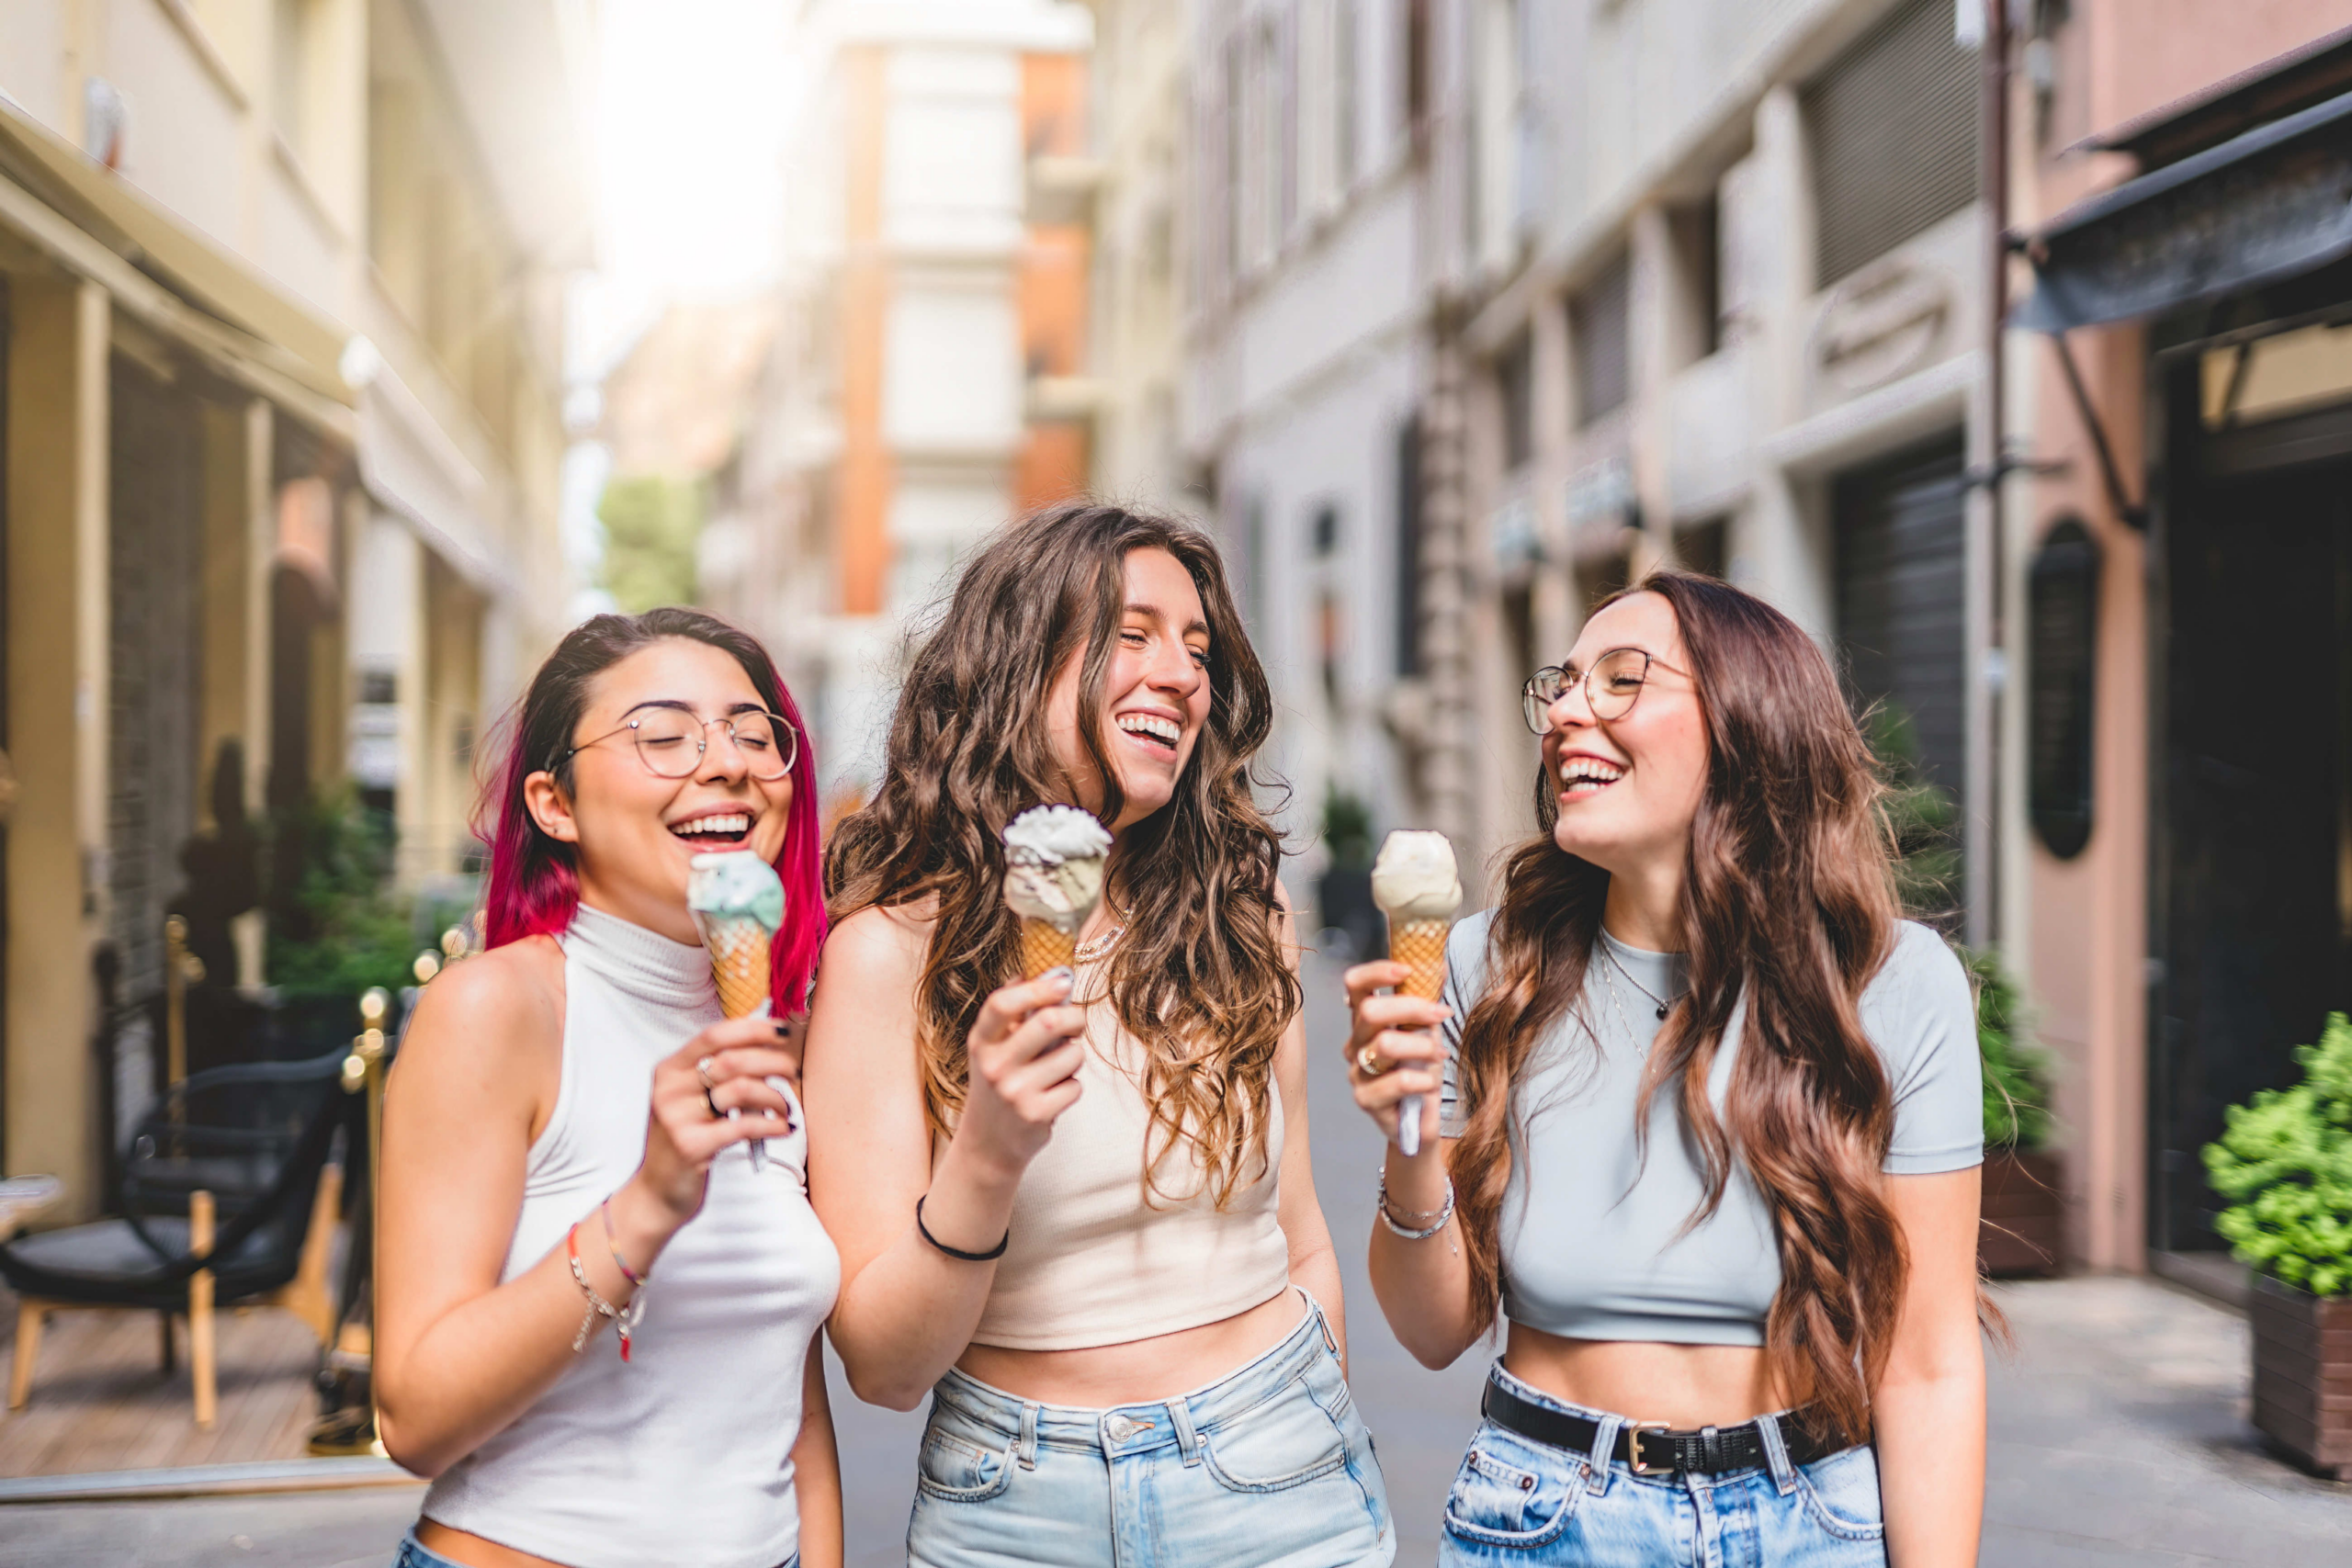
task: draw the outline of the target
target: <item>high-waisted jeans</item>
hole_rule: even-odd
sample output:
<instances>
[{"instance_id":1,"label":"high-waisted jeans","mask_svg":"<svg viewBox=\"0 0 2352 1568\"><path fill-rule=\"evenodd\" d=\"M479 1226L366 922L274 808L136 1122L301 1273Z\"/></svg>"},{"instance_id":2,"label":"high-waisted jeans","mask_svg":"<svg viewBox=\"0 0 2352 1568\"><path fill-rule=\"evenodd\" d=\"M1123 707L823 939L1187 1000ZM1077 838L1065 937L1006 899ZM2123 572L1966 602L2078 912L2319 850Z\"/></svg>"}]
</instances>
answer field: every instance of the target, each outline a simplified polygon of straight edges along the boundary
<instances>
[{"instance_id":1,"label":"high-waisted jeans","mask_svg":"<svg viewBox=\"0 0 2352 1568\"><path fill-rule=\"evenodd\" d=\"M1374 1568L1392 1562L1396 1542L1382 1478L1366 1429L1352 1404L1321 1309L1309 1297L1306 1317L1282 1343L1222 1381L1163 1402L1091 1410L1030 1403L952 1370L937 1384L919 1461L918 1493L908 1532L910 1563L923 1568Z\"/></svg>"},{"instance_id":2,"label":"high-waisted jeans","mask_svg":"<svg viewBox=\"0 0 2352 1568\"><path fill-rule=\"evenodd\" d=\"M1885 1568L1884 1531L1874 1452L1865 1445L1799 1467L1790 1462L1774 1416L1760 1417L1770 1462L1763 1467L1714 1474L1635 1475L1624 1461L1607 1458L1626 1418L1552 1399L1497 1366L1493 1378L1522 1399L1600 1423L1591 1453L1576 1453L1540 1443L1487 1421L1476 1431L1448 1498L1439 1562L1444 1568L1505 1563L1535 1568Z\"/></svg>"}]
</instances>

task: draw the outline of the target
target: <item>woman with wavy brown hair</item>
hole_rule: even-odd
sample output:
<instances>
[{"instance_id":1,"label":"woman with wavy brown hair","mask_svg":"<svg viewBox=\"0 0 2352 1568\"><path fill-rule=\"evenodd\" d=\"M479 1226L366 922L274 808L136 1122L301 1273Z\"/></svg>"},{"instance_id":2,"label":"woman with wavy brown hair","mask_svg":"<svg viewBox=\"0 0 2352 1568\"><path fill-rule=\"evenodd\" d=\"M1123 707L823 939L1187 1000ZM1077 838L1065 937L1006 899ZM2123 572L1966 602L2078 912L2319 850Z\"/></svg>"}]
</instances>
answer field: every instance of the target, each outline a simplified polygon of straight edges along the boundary
<instances>
[{"instance_id":1,"label":"woman with wavy brown hair","mask_svg":"<svg viewBox=\"0 0 2352 1568\"><path fill-rule=\"evenodd\" d=\"M1380 1472L1345 1387L1338 1270L1307 1162L1305 1050L1292 915L1277 877L1280 840L1253 797L1251 766L1272 715L1270 694L1208 538L1186 525L1108 505L1071 504L1012 525L977 554L912 663L897 707L879 795L836 828L829 855L836 926L820 966L806 1051L813 1202L842 1252L844 1286L829 1330L857 1394L905 1410L933 1393L908 1548L916 1564L1282 1564L1300 1568L1389 1562L1395 1547ZM1076 965L1022 984L1017 920L1004 900L1006 825L1041 802L1090 811L1114 837L1102 905L1080 930Z\"/></svg>"},{"instance_id":2,"label":"woman with wavy brown hair","mask_svg":"<svg viewBox=\"0 0 2352 1568\"><path fill-rule=\"evenodd\" d=\"M1509 1335L1447 1506L1442 1562L1633 1565L1743 1562L1765 1568L1954 1568L1976 1562L1984 1464L1984 1390L1975 1263L1983 1103L1972 997L1961 964L1932 931L1899 919L1877 776L1828 663L1808 636L1761 601L1713 580L1665 571L1603 604L1564 663L1527 682L1524 709L1542 739L1537 837L1510 856L1498 908L1455 926L1442 1002L1376 994L1402 976L1393 962L1350 970L1351 1073L1359 1104L1393 1134L1403 1097L1425 1095L1421 1153L1387 1152L1370 1269L1391 1327L1426 1365L1446 1366L1504 1316Z\"/></svg>"}]
</instances>

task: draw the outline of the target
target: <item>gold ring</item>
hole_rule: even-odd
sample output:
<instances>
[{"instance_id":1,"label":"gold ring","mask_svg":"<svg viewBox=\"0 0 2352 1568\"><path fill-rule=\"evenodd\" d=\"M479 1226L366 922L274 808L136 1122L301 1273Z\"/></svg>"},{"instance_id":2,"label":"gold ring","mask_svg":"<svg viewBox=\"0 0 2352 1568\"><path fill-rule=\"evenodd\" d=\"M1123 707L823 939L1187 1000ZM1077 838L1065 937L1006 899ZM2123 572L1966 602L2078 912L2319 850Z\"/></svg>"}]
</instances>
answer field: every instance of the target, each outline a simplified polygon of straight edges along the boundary
<instances>
[{"instance_id":1,"label":"gold ring","mask_svg":"<svg viewBox=\"0 0 2352 1568\"><path fill-rule=\"evenodd\" d=\"M711 1055L706 1055L697 1061L695 1068L700 1084L707 1096L717 1086L711 1071L716 1058Z\"/></svg>"},{"instance_id":2,"label":"gold ring","mask_svg":"<svg viewBox=\"0 0 2352 1568\"><path fill-rule=\"evenodd\" d=\"M1384 1075L1393 1065L1384 1058L1374 1044L1367 1043L1356 1055L1356 1064L1360 1071L1367 1077L1376 1077Z\"/></svg>"}]
</instances>

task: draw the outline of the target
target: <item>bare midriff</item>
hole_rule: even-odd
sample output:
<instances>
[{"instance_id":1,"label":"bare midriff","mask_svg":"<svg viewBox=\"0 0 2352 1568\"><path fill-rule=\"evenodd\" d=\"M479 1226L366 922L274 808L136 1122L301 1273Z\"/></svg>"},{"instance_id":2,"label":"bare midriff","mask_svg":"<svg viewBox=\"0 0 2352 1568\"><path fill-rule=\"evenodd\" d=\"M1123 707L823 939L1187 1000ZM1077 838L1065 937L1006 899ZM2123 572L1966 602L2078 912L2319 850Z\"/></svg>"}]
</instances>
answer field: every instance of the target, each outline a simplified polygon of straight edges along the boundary
<instances>
[{"instance_id":1,"label":"bare midriff","mask_svg":"<svg viewBox=\"0 0 2352 1568\"><path fill-rule=\"evenodd\" d=\"M1283 1341L1297 1325L1306 1309L1298 1292L1287 1289L1259 1306L1217 1322L1136 1341L1062 1350L1023 1350L972 1344L956 1364L968 1376L1020 1398L1044 1404L1091 1409L1159 1401L1196 1390L1237 1371Z\"/></svg>"},{"instance_id":2,"label":"bare midriff","mask_svg":"<svg viewBox=\"0 0 2352 1568\"><path fill-rule=\"evenodd\" d=\"M1677 1429L1735 1426L1787 1407L1764 1349L1751 1347L1598 1341L1561 1337L1514 1322L1510 1326L1503 1365L1513 1376L1564 1403L1645 1421L1661 1421Z\"/></svg>"},{"instance_id":3,"label":"bare midriff","mask_svg":"<svg viewBox=\"0 0 2352 1568\"><path fill-rule=\"evenodd\" d=\"M486 1540L465 1531L453 1529L428 1519L420 1519L414 1532L421 1546L466 1568L563 1568L562 1564Z\"/></svg>"}]
</instances>

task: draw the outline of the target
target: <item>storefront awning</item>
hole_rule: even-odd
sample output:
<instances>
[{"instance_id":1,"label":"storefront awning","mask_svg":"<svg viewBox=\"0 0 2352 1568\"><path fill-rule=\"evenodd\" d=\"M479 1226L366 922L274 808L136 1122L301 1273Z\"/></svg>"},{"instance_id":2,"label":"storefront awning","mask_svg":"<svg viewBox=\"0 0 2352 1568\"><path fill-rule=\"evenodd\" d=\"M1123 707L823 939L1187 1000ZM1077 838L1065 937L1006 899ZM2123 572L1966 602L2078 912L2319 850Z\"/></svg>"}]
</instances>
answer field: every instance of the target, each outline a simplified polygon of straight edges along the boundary
<instances>
[{"instance_id":1,"label":"storefront awning","mask_svg":"<svg viewBox=\"0 0 2352 1568\"><path fill-rule=\"evenodd\" d=\"M2346 94L2257 128L2081 203L2030 240L2039 285L2013 319L2016 326L2047 333L2143 316L2294 276L2352 254L2352 94Z\"/></svg>"}]
</instances>

